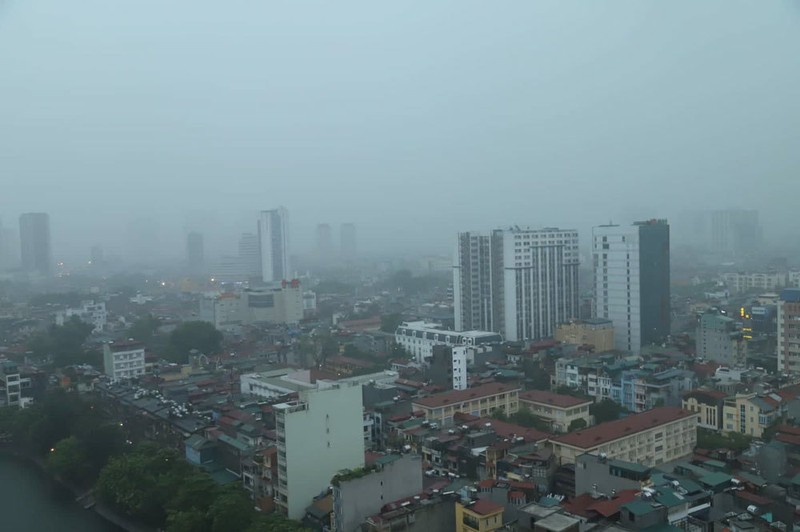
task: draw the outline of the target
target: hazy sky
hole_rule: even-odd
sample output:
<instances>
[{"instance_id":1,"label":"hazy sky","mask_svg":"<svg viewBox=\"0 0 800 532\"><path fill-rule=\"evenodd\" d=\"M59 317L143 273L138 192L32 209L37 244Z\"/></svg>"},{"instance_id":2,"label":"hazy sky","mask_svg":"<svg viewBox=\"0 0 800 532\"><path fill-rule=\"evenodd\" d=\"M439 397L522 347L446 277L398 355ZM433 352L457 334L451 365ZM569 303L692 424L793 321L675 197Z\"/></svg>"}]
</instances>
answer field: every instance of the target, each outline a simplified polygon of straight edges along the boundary
<instances>
[{"instance_id":1,"label":"hazy sky","mask_svg":"<svg viewBox=\"0 0 800 532\"><path fill-rule=\"evenodd\" d=\"M114 249L144 238L130 227L141 222L144 236L154 234L163 253L183 253L178 243L188 227L206 231L213 249L241 228L254 229L256 210L285 204L292 214L292 237L298 248L309 246L316 222L356 222L362 249L450 251L454 232L510 224L578 227L648 216L673 216L687 208L758 207L768 229L796 227L800 179L800 8L799 0L541 1L362 1L0 0L0 214L8 227L25 210L51 213L56 251L86 253L93 242Z\"/></svg>"}]
</instances>

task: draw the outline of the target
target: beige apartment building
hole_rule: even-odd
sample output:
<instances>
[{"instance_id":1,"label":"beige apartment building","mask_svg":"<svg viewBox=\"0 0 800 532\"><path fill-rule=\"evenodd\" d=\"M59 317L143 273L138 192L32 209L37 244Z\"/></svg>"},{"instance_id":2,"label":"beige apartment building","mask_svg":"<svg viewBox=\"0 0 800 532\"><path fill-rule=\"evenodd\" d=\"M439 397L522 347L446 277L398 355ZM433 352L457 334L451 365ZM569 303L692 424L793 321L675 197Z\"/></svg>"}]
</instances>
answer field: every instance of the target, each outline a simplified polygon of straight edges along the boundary
<instances>
[{"instance_id":1,"label":"beige apartment building","mask_svg":"<svg viewBox=\"0 0 800 532\"><path fill-rule=\"evenodd\" d=\"M589 406L593 403L593 399L582 399L567 395L559 394L547 391L530 390L524 392L520 392L519 397L520 408L526 408L540 418L548 422L553 432L567 432L572 423L578 420L583 420L586 428L592 424L592 417L589 413Z\"/></svg>"},{"instance_id":2,"label":"beige apartment building","mask_svg":"<svg viewBox=\"0 0 800 532\"><path fill-rule=\"evenodd\" d=\"M653 466L690 455L696 445L697 435L698 414L675 407L660 407L614 421L603 423L584 430L571 432L551 439L554 452L562 464L575 463L577 456L586 453L604 453L607 458L639 463L648 466Z\"/></svg>"},{"instance_id":3,"label":"beige apartment building","mask_svg":"<svg viewBox=\"0 0 800 532\"><path fill-rule=\"evenodd\" d=\"M412 403L412 407L415 412L423 412L428 421L447 426L453 424L453 416L456 412L460 412L482 417L488 416L497 409L501 409L507 414L515 414L519 409L519 396L520 388L516 386L496 383L490 383L477 387L440 393L423 398L415 399Z\"/></svg>"},{"instance_id":4,"label":"beige apartment building","mask_svg":"<svg viewBox=\"0 0 800 532\"><path fill-rule=\"evenodd\" d=\"M596 352L602 352L614 349L614 328L611 320L599 318L597 319L577 320L562 324L557 327L554 334L554 338L563 343L579 345L590 345L594 346Z\"/></svg>"}]
</instances>

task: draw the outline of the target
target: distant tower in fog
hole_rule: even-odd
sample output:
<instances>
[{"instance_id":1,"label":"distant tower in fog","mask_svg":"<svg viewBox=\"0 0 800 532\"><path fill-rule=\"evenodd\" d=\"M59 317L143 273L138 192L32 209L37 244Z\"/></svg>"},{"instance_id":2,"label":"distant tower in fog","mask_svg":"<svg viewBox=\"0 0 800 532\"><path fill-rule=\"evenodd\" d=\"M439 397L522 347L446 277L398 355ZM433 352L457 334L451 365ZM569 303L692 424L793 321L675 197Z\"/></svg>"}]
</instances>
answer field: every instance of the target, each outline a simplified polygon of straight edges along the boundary
<instances>
[{"instance_id":1,"label":"distant tower in fog","mask_svg":"<svg viewBox=\"0 0 800 532\"><path fill-rule=\"evenodd\" d=\"M333 242L331 226L327 223L317 224L316 235L316 253L318 258L325 259L330 259L333 252Z\"/></svg>"},{"instance_id":2,"label":"distant tower in fog","mask_svg":"<svg viewBox=\"0 0 800 532\"><path fill-rule=\"evenodd\" d=\"M19 220L21 257L23 271L45 275L51 274L52 261L49 217L48 213L26 213L21 215Z\"/></svg>"},{"instance_id":3,"label":"distant tower in fog","mask_svg":"<svg viewBox=\"0 0 800 532\"><path fill-rule=\"evenodd\" d=\"M291 277L289 265L288 218L288 210L282 206L276 209L261 211L258 223L258 231L261 259L262 281L266 283L272 283L287 280Z\"/></svg>"},{"instance_id":4,"label":"distant tower in fog","mask_svg":"<svg viewBox=\"0 0 800 532\"><path fill-rule=\"evenodd\" d=\"M191 232L187 235L186 246L186 258L188 267L191 272L197 272L202 271L204 264L204 247L203 236L199 233L195 232Z\"/></svg>"},{"instance_id":5,"label":"distant tower in fog","mask_svg":"<svg viewBox=\"0 0 800 532\"><path fill-rule=\"evenodd\" d=\"M238 256L239 270L244 279L248 280L261 277L261 253L258 236L252 233L243 233L240 237L238 245Z\"/></svg>"},{"instance_id":6,"label":"distant tower in fog","mask_svg":"<svg viewBox=\"0 0 800 532\"><path fill-rule=\"evenodd\" d=\"M95 245L90 248L90 262L92 265L99 266L104 262L104 250L102 246L98 245Z\"/></svg>"},{"instance_id":7,"label":"distant tower in fog","mask_svg":"<svg viewBox=\"0 0 800 532\"><path fill-rule=\"evenodd\" d=\"M344 259L354 259L357 254L357 243L356 228L353 223L343 223L340 228L340 246L341 254Z\"/></svg>"}]
</instances>

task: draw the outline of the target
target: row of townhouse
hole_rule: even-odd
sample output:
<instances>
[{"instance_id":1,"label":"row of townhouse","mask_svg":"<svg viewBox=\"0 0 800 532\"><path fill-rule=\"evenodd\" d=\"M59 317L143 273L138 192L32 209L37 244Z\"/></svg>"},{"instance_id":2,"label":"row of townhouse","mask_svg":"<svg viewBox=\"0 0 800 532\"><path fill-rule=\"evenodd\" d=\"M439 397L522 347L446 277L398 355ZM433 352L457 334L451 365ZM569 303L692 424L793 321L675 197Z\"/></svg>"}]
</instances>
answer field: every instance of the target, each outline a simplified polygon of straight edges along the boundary
<instances>
[{"instance_id":1,"label":"row of townhouse","mask_svg":"<svg viewBox=\"0 0 800 532\"><path fill-rule=\"evenodd\" d=\"M577 358L562 358L556 361L555 384L560 387L564 386L578 390L597 401L606 400L614 401L632 412L643 412L657 406L680 406L683 395L697 386L697 378L693 371L675 368L663 369L657 364L642 364L639 359L615 359L611 356Z\"/></svg>"},{"instance_id":2,"label":"row of townhouse","mask_svg":"<svg viewBox=\"0 0 800 532\"><path fill-rule=\"evenodd\" d=\"M765 430L787 414L789 406L796 399L796 392L789 389L780 390L776 393L738 393L731 395L715 390L699 389L685 394L683 401L683 408L699 414L699 426L706 429L725 432L734 432L758 438L762 437Z\"/></svg>"}]
</instances>

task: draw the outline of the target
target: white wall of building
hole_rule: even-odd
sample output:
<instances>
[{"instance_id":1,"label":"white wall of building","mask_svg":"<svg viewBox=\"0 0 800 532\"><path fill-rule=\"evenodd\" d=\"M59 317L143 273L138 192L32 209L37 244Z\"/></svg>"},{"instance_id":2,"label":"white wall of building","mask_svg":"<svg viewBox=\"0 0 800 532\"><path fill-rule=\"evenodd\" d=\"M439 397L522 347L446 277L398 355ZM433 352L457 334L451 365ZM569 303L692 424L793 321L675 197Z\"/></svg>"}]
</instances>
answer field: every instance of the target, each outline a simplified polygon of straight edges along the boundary
<instances>
[{"instance_id":1,"label":"white wall of building","mask_svg":"<svg viewBox=\"0 0 800 532\"><path fill-rule=\"evenodd\" d=\"M291 519L301 519L305 512L305 508L313 502L313 498L327 490L334 475L341 470L364 467L364 424L361 386L345 386L302 392L297 403L275 405L278 440L278 503Z\"/></svg>"},{"instance_id":2,"label":"white wall of building","mask_svg":"<svg viewBox=\"0 0 800 532\"><path fill-rule=\"evenodd\" d=\"M609 319L613 322L615 348L638 353L641 347L641 330L639 243L639 230L637 226L605 226L595 227L593 231L593 250L596 317Z\"/></svg>"}]
</instances>

